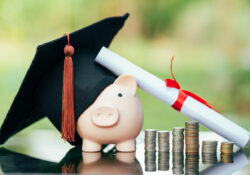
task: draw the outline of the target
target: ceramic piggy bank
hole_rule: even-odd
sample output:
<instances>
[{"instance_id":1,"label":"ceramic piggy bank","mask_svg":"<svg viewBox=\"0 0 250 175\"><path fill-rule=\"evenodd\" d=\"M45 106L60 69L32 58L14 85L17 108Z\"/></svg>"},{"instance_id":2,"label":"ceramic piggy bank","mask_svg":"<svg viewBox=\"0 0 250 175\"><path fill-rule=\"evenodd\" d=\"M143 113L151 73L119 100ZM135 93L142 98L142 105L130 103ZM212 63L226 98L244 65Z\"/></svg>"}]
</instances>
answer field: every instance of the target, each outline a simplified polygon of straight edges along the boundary
<instances>
[{"instance_id":1,"label":"ceramic piggy bank","mask_svg":"<svg viewBox=\"0 0 250 175\"><path fill-rule=\"evenodd\" d=\"M88 108L82 113L77 121L77 133L81 136L82 140L82 151L89 152L96 152L101 150L101 144L115 144L118 151L127 152L135 151L135 139L141 131L143 122L143 112L141 102L136 94L137 84L135 79L130 75L122 75L117 78L114 83L105 88L100 94L92 105Z\"/></svg>"}]
</instances>

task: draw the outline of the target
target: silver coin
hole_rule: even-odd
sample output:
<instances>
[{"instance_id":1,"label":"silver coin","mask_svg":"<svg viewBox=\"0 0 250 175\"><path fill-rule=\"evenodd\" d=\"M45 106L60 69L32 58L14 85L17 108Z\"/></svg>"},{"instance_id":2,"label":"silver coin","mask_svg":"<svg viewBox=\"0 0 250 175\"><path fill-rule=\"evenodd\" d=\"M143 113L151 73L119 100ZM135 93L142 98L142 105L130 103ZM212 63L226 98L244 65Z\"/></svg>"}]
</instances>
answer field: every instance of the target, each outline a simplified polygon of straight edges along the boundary
<instances>
[{"instance_id":1,"label":"silver coin","mask_svg":"<svg viewBox=\"0 0 250 175\"><path fill-rule=\"evenodd\" d=\"M172 129L172 133L183 133L184 131L184 127L175 127Z\"/></svg>"},{"instance_id":2,"label":"silver coin","mask_svg":"<svg viewBox=\"0 0 250 175\"><path fill-rule=\"evenodd\" d=\"M143 142L148 143L156 143L156 140L151 140L145 139L145 141Z\"/></svg>"},{"instance_id":3,"label":"silver coin","mask_svg":"<svg viewBox=\"0 0 250 175\"><path fill-rule=\"evenodd\" d=\"M181 149L185 148L183 147L185 146L176 146L171 149L175 150L176 148L176 150Z\"/></svg>"},{"instance_id":4,"label":"silver coin","mask_svg":"<svg viewBox=\"0 0 250 175\"><path fill-rule=\"evenodd\" d=\"M145 148L156 148L156 145L152 144L147 144L146 143Z\"/></svg>"},{"instance_id":5,"label":"silver coin","mask_svg":"<svg viewBox=\"0 0 250 175\"><path fill-rule=\"evenodd\" d=\"M157 140L159 141L157 142L165 142L169 143L169 138L162 138Z\"/></svg>"},{"instance_id":6,"label":"silver coin","mask_svg":"<svg viewBox=\"0 0 250 175\"><path fill-rule=\"evenodd\" d=\"M216 144L217 146L217 141L215 140L206 140L202 141L202 144L206 144L204 145L209 144L209 145L212 144Z\"/></svg>"},{"instance_id":7,"label":"silver coin","mask_svg":"<svg viewBox=\"0 0 250 175\"><path fill-rule=\"evenodd\" d=\"M155 151L157 149L149 148L145 148L145 151Z\"/></svg>"},{"instance_id":8,"label":"silver coin","mask_svg":"<svg viewBox=\"0 0 250 175\"><path fill-rule=\"evenodd\" d=\"M157 140L156 139L156 137L152 136L147 136L147 138L146 136L144 140L153 141Z\"/></svg>"},{"instance_id":9,"label":"silver coin","mask_svg":"<svg viewBox=\"0 0 250 175\"><path fill-rule=\"evenodd\" d=\"M165 130L159 130L161 131L157 131L158 136L169 136L169 131Z\"/></svg>"},{"instance_id":10,"label":"silver coin","mask_svg":"<svg viewBox=\"0 0 250 175\"><path fill-rule=\"evenodd\" d=\"M145 136L156 136L156 129L146 129L145 132Z\"/></svg>"},{"instance_id":11,"label":"silver coin","mask_svg":"<svg viewBox=\"0 0 250 175\"><path fill-rule=\"evenodd\" d=\"M158 158L163 159L169 159L170 155L170 153L168 152L161 152L158 154Z\"/></svg>"},{"instance_id":12,"label":"silver coin","mask_svg":"<svg viewBox=\"0 0 250 175\"><path fill-rule=\"evenodd\" d=\"M180 136L182 135L177 135L172 137L172 141L180 141L184 140L185 136L184 138L184 135Z\"/></svg>"}]
</instances>

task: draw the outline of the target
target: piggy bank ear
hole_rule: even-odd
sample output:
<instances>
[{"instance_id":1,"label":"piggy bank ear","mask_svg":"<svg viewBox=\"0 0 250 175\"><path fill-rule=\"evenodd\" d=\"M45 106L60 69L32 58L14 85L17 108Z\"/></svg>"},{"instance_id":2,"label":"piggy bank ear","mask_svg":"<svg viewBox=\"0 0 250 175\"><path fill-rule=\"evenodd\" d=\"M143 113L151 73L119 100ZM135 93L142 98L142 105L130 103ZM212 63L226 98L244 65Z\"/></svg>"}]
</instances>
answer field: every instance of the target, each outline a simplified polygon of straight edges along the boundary
<instances>
[{"instance_id":1,"label":"piggy bank ear","mask_svg":"<svg viewBox=\"0 0 250 175\"><path fill-rule=\"evenodd\" d=\"M115 84L120 85L125 87L135 95L136 93L137 83L134 77L130 75L126 74L127 75L122 75L117 78L114 83Z\"/></svg>"}]
</instances>

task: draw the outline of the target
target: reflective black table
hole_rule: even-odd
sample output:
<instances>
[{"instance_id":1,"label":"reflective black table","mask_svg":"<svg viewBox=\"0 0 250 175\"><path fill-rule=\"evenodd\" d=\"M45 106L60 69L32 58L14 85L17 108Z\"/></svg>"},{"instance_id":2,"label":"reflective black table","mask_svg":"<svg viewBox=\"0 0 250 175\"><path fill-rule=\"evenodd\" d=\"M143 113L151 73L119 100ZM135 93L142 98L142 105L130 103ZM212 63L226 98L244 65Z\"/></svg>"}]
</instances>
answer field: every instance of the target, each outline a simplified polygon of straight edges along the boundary
<instances>
[{"instance_id":1,"label":"reflective black table","mask_svg":"<svg viewBox=\"0 0 250 175\"><path fill-rule=\"evenodd\" d=\"M150 161L145 155L144 146L144 132L140 133L136 140L136 152L128 153L116 152L113 145L108 145L102 152L92 153L86 153L82 152L80 147L73 147L61 140L59 133L52 131L37 130L24 135L20 134L12 138L4 145L0 149L0 173L34 173L38 174L51 173L66 173L97 174L155 174L159 175L164 174L182 173L189 174L234 174L241 175L250 174L250 168L249 161L244 153L237 147L234 148L233 163L222 163L220 160L220 154L219 149L220 143L225 140L221 137L211 132L200 132L200 143L203 140L214 139L218 140L217 157L215 162L207 164L202 159L202 154L201 154L190 162L185 153L178 153L178 164L175 163L173 168L173 158L176 162L176 154L171 153L171 144L170 147L170 152L168 153L153 152L150 156L154 156L154 159ZM172 138L170 136L170 144Z\"/></svg>"}]
</instances>

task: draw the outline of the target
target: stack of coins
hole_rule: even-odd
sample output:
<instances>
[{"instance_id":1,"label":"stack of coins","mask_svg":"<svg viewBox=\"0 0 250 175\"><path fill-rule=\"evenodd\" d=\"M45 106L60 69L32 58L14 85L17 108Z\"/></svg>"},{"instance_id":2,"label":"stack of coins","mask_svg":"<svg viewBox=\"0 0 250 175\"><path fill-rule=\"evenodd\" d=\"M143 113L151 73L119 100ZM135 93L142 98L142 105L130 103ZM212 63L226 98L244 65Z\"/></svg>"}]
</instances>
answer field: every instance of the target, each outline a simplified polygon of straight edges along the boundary
<instances>
[{"instance_id":1,"label":"stack of coins","mask_svg":"<svg viewBox=\"0 0 250 175\"><path fill-rule=\"evenodd\" d=\"M221 153L228 154L232 154L233 153L233 149L234 143L232 142L222 142L221 144L221 148L220 149Z\"/></svg>"},{"instance_id":2,"label":"stack of coins","mask_svg":"<svg viewBox=\"0 0 250 175\"><path fill-rule=\"evenodd\" d=\"M183 152L184 142L184 134L183 136L184 128L182 127L175 127L174 129L173 127L172 133L173 137L172 142L172 152Z\"/></svg>"},{"instance_id":3,"label":"stack of coins","mask_svg":"<svg viewBox=\"0 0 250 175\"><path fill-rule=\"evenodd\" d=\"M194 121L188 121L186 122L185 123L185 137L186 149L186 153L198 153L199 151L199 123Z\"/></svg>"},{"instance_id":4,"label":"stack of coins","mask_svg":"<svg viewBox=\"0 0 250 175\"><path fill-rule=\"evenodd\" d=\"M205 140L207 141L202 141L202 152L205 153L216 153L217 149L217 141L215 140Z\"/></svg>"},{"instance_id":5,"label":"stack of coins","mask_svg":"<svg viewBox=\"0 0 250 175\"><path fill-rule=\"evenodd\" d=\"M220 150L221 152L221 162L224 163L233 163L233 149L234 143L232 142L223 142L222 141Z\"/></svg>"},{"instance_id":6,"label":"stack of coins","mask_svg":"<svg viewBox=\"0 0 250 175\"><path fill-rule=\"evenodd\" d=\"M154 129L146 129L145 132L145 151L155 151L156 149L156 130Z\"/></svg>"},{"instance_id":7,"label":"stack of coins","mask_svg":"<svg viewBox=\"0 0 250 175\"><path fill-rule=\"evenodd\" d=\"M161 152L169 152L169 132L167 131L159 131L157 132L158 134L158 151Z\"/></svg>"},{"instance_id":8,"label":"stack of coins","mask_svg":"<svg viewBox=\"0 0 250 175\"><path fill-rule=\"evenodd\" d=\"M183 152L172 152L172 162L173 164L172 168L173 174L184 174L184 159Z\"/></svg>"},{"instance_id":9,"label":"stack of coins","mask_svg":"<svg viewBox=\"0 0 250 175\"><path fill-rule=\"evenodd\" d=\"M234 162L233 158L233 154L225 154L221 153L221 162L224 163L233 163Z\"/></svg>"},{"instance_id":10,"label":"stack of coins","mask_svg":"<svg viewBox=\"0 0 250 175\"><path fill-rule=\"evenodd\" d=\"M217 157L216 153L202 153L202 160L203 164L216 164L217 162Z\"/></svg>"},{"instance_id":11,"label":"stack of coins","mask_svg":"<svg viewBox=\"0 0 250 175\"><path fill-rule=\"evenodd\" d=\"M186 153L185 166L185 174L187 175L191 174L194 175L198 174L197 175L199 174L199 153Z\"/></svg>"},{"instance_id":12,"label":"stack of coins","mask_svg":"<svg viewBox=\"0 0 250 175\"><path fill-rule=\"evenodd\" d=\"M145 171L149 171L153 172L151 171L156 171L156 152L154 151L147 152L146 150L145 155Z\"/></svg>"},{"instance_id":13,"label":"stack of coins","mask_svg":"<svg viewBox=\"0 0 250 175\"><path fill-rule=\"evenodd\" d=\"M215 140L206 140L208 141L203 141L202 144L202 162L205 164L213 164L217 163L217 153L216 155L217 149L217 141Z\"/></svg>"},{"instance_id":14,"label":"stack of coins","mask_svg":"<svg viewBox=\"0 0 250 175\"><path fill-rule=\"evenodd\" d=\"M166 171L169 170L169 152L158 152L158 170Z\"/></svg>"}]
</instances>

